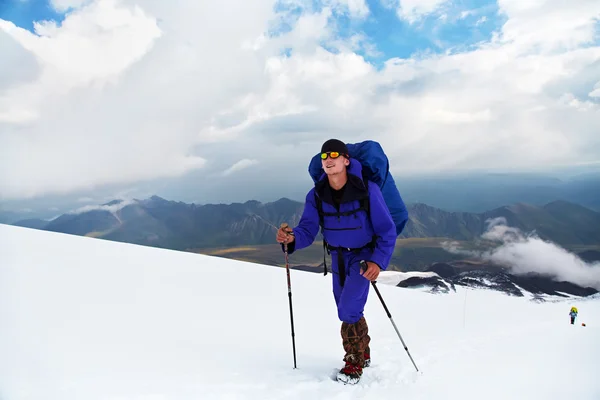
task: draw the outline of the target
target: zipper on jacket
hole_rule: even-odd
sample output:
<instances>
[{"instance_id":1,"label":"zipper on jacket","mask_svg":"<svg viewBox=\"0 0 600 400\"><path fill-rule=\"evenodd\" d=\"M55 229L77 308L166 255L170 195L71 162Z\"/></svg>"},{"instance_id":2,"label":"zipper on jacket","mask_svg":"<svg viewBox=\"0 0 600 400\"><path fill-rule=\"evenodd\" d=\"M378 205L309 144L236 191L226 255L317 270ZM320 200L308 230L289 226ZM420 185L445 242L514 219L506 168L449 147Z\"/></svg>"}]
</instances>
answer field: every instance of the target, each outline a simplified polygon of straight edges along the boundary
<instances>
[{"instance_id":1,"label":"zipper on jacket","mask_svg":"<svg viewBox=\"0 0 600 400\"><path fill-rule=\"evenodd\" d=\"M358 227L346 228L328 228L324 227L325 230L341 231L346 230L357 230L362 229L362 226Z\"/></svg>"}]
</instances>

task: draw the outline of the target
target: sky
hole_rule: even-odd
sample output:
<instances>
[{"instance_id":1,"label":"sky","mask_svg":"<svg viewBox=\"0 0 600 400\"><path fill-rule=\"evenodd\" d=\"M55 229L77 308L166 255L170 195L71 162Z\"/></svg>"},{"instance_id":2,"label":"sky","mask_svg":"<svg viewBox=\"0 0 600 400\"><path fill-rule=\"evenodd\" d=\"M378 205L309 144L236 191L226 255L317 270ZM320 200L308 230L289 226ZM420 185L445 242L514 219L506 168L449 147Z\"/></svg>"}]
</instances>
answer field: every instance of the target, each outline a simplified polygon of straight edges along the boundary
<instances>
[{"instance_id":1,"label":"sky","mask_svg":"<svg viewBox=\"0 0 600 400\"><path fill-rule=\"evenodd\" d=\"M145 0L1 0L0 5L0 179L0 204L43 200L49 198L94 199L119 193L153 194L160 190L165 197L182 198L193 189L193 201L238 202L243 194L267 193L274 200L293 191L305 193L310 187L307 165L325 140L334 137L353 143L367 139L379 141L388 155L393 173L402 176L482 169L518 171L600 163L600 2L596 0L477 1L413 0L238 0L197 2Z\"/></svg>"},{"instance_id":2,"label":"sky","mask_svg":"<svg viewBox=\"0 0 600 400\"><path fill-rule=\"evenodd\" d=\"M547 298L545 302L532 301L531 293L519 298L494 291L457 287L457 291L436 295L419 288L400 288L384 282L385 271L376 285L391 315L391 321L372 288L364 310L369 330L372 363L357 386L345 386L331 379L343 365L343 350L338 317L331 289L331 275L290 270L294 337L292 341L285 269L215 257L11 226L0 225L0 280L0 394L3 400L90 400L241 399L245 400L298 399L391 399L399 396L404 400L454 398L464 400L482 399L499 400L509 399L596 400L600 394L597 372L600 365L600 298ZM579 310L575 325L570 324L568 313L573 305ZM296 369L292 349L296 351Z\"/></svg>"}]
</instances>

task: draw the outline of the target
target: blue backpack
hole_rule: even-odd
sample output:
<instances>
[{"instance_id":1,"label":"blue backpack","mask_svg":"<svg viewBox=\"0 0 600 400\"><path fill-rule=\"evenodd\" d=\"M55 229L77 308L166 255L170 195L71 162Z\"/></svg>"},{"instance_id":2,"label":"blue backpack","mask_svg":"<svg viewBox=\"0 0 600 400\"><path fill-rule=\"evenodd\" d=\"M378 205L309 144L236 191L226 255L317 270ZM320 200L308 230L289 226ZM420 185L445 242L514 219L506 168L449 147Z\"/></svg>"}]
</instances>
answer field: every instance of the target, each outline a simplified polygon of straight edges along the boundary
<instances>
[{"instance_id":1,"label":"blue backpack","mask_svg":"<svg viewBox=\"0 0 600 400\"><path fill-rule=\"evenodd\" d=\"M408 212L389 169L389 161L382 148L378 142L369 140L354 144L347 144L348 149L351 158L358 160L362 166L363 181L368 189L367 181L370 181L378 185L396 226L396 234L400 235L404 228L408 219ZM308 170L310 175L314 183L318 181L324 172L319 153L312 158ZM323 214L322 207L320 199L316 195L317 207L321 221ZM369 206L367 200L367 204L361 204L361 208L364 207L369 215Z\"/></svg>"}]
</instances>

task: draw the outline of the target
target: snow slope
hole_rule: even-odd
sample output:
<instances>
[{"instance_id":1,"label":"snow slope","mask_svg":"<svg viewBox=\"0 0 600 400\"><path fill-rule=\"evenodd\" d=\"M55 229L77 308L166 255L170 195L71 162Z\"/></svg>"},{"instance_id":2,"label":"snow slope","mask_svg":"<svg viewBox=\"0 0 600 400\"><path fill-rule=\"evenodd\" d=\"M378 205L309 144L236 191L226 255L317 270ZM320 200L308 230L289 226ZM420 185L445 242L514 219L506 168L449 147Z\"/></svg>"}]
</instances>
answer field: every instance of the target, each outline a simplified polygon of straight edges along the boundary
<instances>
[{"instance_id":1,"label":"snow slope","mask_svg":"<svg viewBox=\"0 0 600 400\"><path fill-rule=\"evenodd\" d=\"M0 400L46 400L281 399L567 399L600 399L600 298L539 303L491 291L471 290L437 296L412 289L403 289L380 283L378 287L420 371L416 372L373 290L365 312L372 337L373 367L366 369L362 382L356 386L344 386L329 379L333 372L341 367L343 354L329 276L293 270L291 275L298 369L293 369L292 342L285 270L219 258L10 226L0 224ZM567 323L570 306L576 305L581 313L576 326Z\"/></svg>"}]
</instances>

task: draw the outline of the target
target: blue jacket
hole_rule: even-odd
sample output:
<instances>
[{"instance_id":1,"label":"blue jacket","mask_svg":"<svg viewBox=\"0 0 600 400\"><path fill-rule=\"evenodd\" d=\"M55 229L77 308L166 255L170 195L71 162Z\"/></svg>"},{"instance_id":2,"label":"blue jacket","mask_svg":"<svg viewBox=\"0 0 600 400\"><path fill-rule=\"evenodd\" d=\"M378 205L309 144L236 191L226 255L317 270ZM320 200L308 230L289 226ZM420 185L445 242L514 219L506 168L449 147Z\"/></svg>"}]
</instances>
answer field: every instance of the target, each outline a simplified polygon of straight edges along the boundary
<instances>
[{"instance_id":1,"label":"blue jacket","mask_svg":"<svg viewBox=\"0 0 600 400\"><path fill-rule=\"evenodd\" d=\"M370 220L364 210L339 216L324 215L324 224L323 235L326 242L332 247L362 248L372 242L375 236L375 246L367 260L376 264L383 270L386 270L392 257L397 237L395 224L378 185L368 181L368 199L370 210ZM289 254L311 245L314 241L319 231L319 217L316 203L315 194L322 200L323 213L334 213L338 211L334 205L328 180L327 175L323 174L320 179L308 193L306 197L303 213L298 225L293 229L295 240L288 248ZM360 207L360 199L367 196L367 192L362 179L362 165L355 159L351 159L348 168L348 179L339 210L341 213L354 211Z\"/></svg>"}]
</instances>

